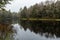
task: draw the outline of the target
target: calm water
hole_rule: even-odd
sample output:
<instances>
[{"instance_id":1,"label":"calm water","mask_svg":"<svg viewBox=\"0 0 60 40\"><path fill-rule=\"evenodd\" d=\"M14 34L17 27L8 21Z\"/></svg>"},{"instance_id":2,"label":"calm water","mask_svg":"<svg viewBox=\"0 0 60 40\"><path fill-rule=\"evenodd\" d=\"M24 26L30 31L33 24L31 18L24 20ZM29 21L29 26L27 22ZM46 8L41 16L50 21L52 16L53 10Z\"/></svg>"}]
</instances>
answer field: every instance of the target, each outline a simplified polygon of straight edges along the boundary
<instances>
[{"instance_id":1,"label":"calm water","mask_svg":"<svg viewBox=\"0 0 60 40\"><path fill-rule=\"evenodd\" d=\"M45 32L45 29L42 30L42 28L45 28L45 26L42 25L42 27L40 27L41 25L40 25L40 22L37 23L34 22L30 24L30 23L26 22L19 23L17 21L9 24L0 24L0 40L60 40L60 37L55 36L58 34L60 36L59 34L60 34L59 30L58 33L56 35L55 34L52 35L51 33ZM51 30L49 32L52 32ZM50 24L48 24L49 26ZM52 26L52 23L51 26ZM33 25L35 25L33 26ZM46 23L45 24L46 24ZM48 29L47 30L48 30ZM54 32L54 31L53 32Z\"/></svg>"},{"instance_id":2,"label":"calm water","mask_svg":"<svg viewBox=\"0 0 60 40\"><path fill-rule=\"evenodd\" d=\"M21 25L17 24L13 24L14 28L12 29L16 30L16 34L14 36L14 40L60 40L60 38L56 38L56 36L47 38L44 36L46 35L36 34L30 30L29 29L25 30L24 29Z\"/></svg>"}]
</instances>

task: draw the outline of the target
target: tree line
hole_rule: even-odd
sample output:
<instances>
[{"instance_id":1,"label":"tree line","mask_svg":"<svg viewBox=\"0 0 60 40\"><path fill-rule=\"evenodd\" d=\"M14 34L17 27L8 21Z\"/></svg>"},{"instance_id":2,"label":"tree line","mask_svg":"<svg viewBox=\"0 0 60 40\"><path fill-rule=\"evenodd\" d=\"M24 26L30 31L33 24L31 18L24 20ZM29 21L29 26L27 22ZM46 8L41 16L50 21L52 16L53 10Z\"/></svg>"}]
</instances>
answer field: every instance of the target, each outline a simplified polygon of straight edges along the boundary
<instances>
[{"instance_id":1,"label":"tree line","mask_svg":"<svg viewBox=\"0 0 60 40\"><path fill-rule=\"evenodd\" d=\"M47 2L43 2L39 4L36 3L36 4L28 8L26 6L22 9L20 10L19 15L20 13L20 18L45 18L50 19L48 18L55 19L59 19L60 17L60 1L53 2L51 1L45 1Z\"/></svg>"},{"instance_id":2,"label":"tree line","mask_svg":"<svg viewBox=\"0 0 60 40\"><path fill-rule=\"evenodd\" d=\"M14 20L18 18L18 16L17 18L18 14L14 12L10 12L10 11L11 10L7 11L5 9L1 9L3 10L0 10L0 23L3 23L4 24L12 22L13 18Z\"/></svg>"}]
</instances>

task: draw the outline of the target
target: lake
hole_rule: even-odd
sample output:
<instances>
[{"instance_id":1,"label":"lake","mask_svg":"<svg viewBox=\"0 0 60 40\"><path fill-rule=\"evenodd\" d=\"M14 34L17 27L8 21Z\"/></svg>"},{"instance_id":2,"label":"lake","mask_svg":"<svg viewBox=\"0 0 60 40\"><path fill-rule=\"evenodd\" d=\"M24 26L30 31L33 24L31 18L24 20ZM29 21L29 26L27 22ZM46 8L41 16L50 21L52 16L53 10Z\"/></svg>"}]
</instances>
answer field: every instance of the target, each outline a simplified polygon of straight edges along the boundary
<instances>
[{"instance_id":1,"label":"lake","mask_svg":"<svg viewBox=\"0 0 60 40\"><path fill-rule=\"evenodd\" d=\"M14 35L15 40L60 40L60 38L56 38L56 36L47 38L46 39L45 35L42 35L38 33L37 34L30 30L29 29L25 30L24 29L21 25L17 24L14 24L14 28L16 31L16 35Z\"/></svg>"},{"instance_id":2,"label":"lake","mask_svg":"<svg viewBox=\"0 0 60 40\"><path fill-rule=\"evenodd\" d=\"M53 28L58 25L58 22L54 22L57 23L55 26L54 25L52 25L53 23L52 22L49 22L49 24L44 22L44 23L43 22L41 23L41 21L37 22L35 20L34 22L30 22L28 21L28 22L27 21L25 22L25 21L22 22L22 21L18 22L16 20L15 22L9 24L0 24L0 40L60 40L60 36L59 35L60 35L59 33L60 33L59 31L54 31L54 29L52 30L52 26L53 26ZM40 25L40 24L43 24L43 25ZM49 25L49 28L47 27ZM45 24L45 25L44 24ZM47 25L46 24L47 24ZM43 25L44 25L44 26ZM40 26L41 26L41 27ZM57 27L56 27L57 28ZM46 28L46 29L45 29ZM56 33L55 32L56 32Z\"/></svg>"}]
</instances>

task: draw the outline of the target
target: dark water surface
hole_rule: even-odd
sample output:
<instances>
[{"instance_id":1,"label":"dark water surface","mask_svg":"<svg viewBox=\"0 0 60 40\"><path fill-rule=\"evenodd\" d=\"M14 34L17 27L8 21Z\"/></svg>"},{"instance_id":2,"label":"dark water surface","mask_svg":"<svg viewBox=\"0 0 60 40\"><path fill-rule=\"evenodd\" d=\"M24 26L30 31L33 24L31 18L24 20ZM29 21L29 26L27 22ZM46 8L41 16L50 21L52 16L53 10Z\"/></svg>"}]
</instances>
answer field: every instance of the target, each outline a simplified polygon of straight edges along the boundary
<instances>
[{"instance_id":1,"label":"dark water surface","mask_svg":"<svg viewBox=\"0 0 60 40\"><path fill-rule=\"evenodd\" d=\"M45 37L45 33L44 35L38 34L40 33L36 34L30 30L29 29L25 30L23 29L21 25L17 24L14 24L14 29L16 30L16 34L14 36L15 39L13 40L60 40L60 38L56 38L56 36L52 37L52 36L48 38Z\"/></svg>"},{"instance_id":2,"label":"dark water surface","mask_svg":"<svg viewBox=\"0 0 60 40\"><path fill-rule=\"evenodd\" d=\"M0 24L0 40L60 40L60 22L54 22L56 23L51 22L47 23L49 22L43 22L39 21L41 22L35 22L37 21L31 22L28 21L24 22L26 21L21 22L23 21L19 22L15 21L16 22L4 24Z\"/></svg>"}]
</instances>

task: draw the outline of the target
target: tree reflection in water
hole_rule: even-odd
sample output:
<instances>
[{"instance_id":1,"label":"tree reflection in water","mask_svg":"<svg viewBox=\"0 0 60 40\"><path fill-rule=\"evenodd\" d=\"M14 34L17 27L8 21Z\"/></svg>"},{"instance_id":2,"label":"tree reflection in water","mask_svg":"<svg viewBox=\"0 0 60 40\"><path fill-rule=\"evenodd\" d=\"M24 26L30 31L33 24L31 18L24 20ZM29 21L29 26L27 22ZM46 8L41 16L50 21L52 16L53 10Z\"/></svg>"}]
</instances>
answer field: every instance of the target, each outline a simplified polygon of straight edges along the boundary
<instances>
[{"instance_id":1,"label":"tree reflection in water","mask_svg":"<svg viewBox=\"0 0 60 40\"><path fill-rule=\"evenodd\" d=\"M60 22L52 21L20 21L20 23L26 32L27 28L28 29L31 31L32 31L37 34L38 33L42 35L46 34L44 35L47 37L52 37L57 36L55 37L60 37Z\"/></svg>"},{"instance_id":2,"label":"tree reflection in water","mask_svg":"<svg viewBox=\"0 0 60 40\"><path fill-rule=\"evenodd\" d=\"M1 22L0 27L0 40L10 40L10 37L12 37L12 31L13 33L12 29L13 25L12 27L11 24L2 24Z\"/></svg>"}]
</instances>

